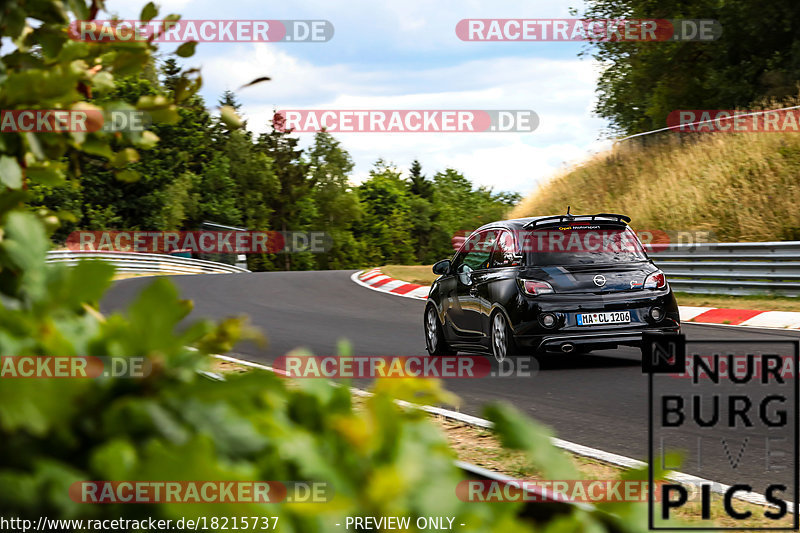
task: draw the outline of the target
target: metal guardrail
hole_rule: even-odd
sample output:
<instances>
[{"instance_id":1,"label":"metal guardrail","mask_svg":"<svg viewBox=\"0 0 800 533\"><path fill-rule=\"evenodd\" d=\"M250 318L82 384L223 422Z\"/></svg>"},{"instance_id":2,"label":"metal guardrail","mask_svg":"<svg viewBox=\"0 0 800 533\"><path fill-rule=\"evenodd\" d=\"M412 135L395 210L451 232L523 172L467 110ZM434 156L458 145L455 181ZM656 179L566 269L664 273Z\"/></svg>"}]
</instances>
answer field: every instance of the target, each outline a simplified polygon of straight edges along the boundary
<instances>
[{"instance_id":1,"label":"metal guardrail","mask_svg":"<svg viewBox=\"0 0 800 533\"><path fill-rule=\"evenodd\" d=\"M680 292L743 295L763 295L800 296L800 241L780 242L724 243L670 245L648 254L665 273L673 289Z\"/></svg>"},{"instance_id":2,"label":"metal guardrail","mask_svg":"<svg viewBox=\"0 0 800 533\"><path fill-rule=\"evenodd\" d=\"M210 261L172 256L161 254L154 254L131 252L112 252L74 251L64 250L48 252L47 263L62 263L73 266L80 260L89 259L97 259L106 261L115 265L118 273L157 273L180 274L229 273L238 273L249 272L246 268Z\"/></svg>"}]
</instances>

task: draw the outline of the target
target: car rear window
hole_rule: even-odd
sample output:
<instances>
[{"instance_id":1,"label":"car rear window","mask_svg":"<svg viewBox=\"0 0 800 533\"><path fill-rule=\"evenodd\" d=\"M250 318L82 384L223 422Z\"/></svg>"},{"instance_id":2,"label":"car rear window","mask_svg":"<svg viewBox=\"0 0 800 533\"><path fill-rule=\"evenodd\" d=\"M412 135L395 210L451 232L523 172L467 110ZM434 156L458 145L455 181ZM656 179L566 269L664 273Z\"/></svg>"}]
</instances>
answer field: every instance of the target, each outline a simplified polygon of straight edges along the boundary
<instances>
[{"instance_id":1,"label":"car rear window","mask_svg":"<svg viewBox=\"0 0 800 533\"><path fill-rule=\"evenodd\" d=\"M635 262L648 260L646 254L637 236L630 228L610 227L595 225L570 226L566 225L522 231L517 237L526 259L526 264L539 266L560 265L598 264Z\"/></svg>"}]
</instances>

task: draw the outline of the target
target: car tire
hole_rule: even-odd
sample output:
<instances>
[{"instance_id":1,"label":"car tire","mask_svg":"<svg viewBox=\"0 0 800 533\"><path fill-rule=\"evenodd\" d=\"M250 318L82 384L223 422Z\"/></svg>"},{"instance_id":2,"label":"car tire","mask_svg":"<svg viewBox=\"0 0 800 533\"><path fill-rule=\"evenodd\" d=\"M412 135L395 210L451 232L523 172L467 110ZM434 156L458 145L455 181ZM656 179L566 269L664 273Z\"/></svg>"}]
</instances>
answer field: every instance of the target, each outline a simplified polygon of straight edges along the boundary
<instances>
[{"instance_id":1,"label":"car tire","mask_svg":"<svg viewBox=\"0 0 800 533\"><path fill-rule=\"evenodd\" d=\"M517 354L517 349L514 340L512 331L504 313L497 311L492 315L491 322L490 338L491 344L491 352L495 359L499 363L504 361L509 357L511 357Z\"/></svg>"},{"instance_id":2,"label":"car tire","mask_svg":"<svg viewBox=\"0 0 800 533\"><path fill-rule=\"evenodd\" d=\"M424 325L426 344L426 349L431 356L455 355L447 343L444 337L443 331L437 315L434 305L429 305L426 309L424 317Z\"/></svg>"}]
</instances>

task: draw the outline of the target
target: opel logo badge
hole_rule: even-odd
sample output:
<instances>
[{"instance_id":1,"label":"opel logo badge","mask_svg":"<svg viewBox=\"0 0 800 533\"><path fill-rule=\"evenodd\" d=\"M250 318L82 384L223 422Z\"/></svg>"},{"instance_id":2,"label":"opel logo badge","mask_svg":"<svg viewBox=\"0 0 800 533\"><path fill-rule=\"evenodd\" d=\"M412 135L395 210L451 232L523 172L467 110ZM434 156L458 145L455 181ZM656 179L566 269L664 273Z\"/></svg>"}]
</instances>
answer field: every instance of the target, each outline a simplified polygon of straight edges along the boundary
<instances>
[{"instance_id":1,"label":"opel logo badge","mask_svg":"<svg viewBox=\"0 0 800 533\"><path fill-rule=\"evenodd\" d=\"M602 275L598 275L594 276L593 281L596 286L600 287L604 286L606 282L606 278Z\"/></svg>"}]
</instances>

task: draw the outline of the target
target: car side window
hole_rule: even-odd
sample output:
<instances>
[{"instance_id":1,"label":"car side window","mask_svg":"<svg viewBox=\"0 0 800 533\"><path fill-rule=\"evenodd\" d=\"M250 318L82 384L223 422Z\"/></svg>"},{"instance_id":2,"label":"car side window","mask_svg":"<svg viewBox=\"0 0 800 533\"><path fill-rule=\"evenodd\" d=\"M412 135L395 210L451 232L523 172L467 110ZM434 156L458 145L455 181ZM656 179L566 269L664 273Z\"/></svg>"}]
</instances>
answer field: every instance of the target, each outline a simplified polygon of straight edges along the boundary
<instances>
[{"instance_id":1,"label":"car side window","mask_svg":"<svg viewBox=\"0 0 800 533\"><path fill-rule=\"evenodd\" d=\"M468 250L474 247L480 236L479 234L474 234L466 239L458 251L455 255L452 261L452 267L455 271L463 262Z\"/></svg>"},{"instance_id":2,"label":"car side window","mask_svg":"<svg viewBox=\"0 0 800 533\"><path fill-rule=\"evenodd\" d=\"M502 231L497 239L492 255L491 268L501 268L515 265L517 261L517 257L515 251L515 245L513 235L506 231Z\"/></svg>"},{"instance_id":3,"label":"car side window","mask_svg":"<svg viewBox=\"0 0 800 533\"><path fill-rule=\"evenodd\" d=\"M489 230L480 233L469 239L462 250L464 254L461 262L456 265L464 264L468 266L473 270L479 270L488 268L492 250L494 246L498 233L496 230Z\"/></svg>"}]
</instances>

